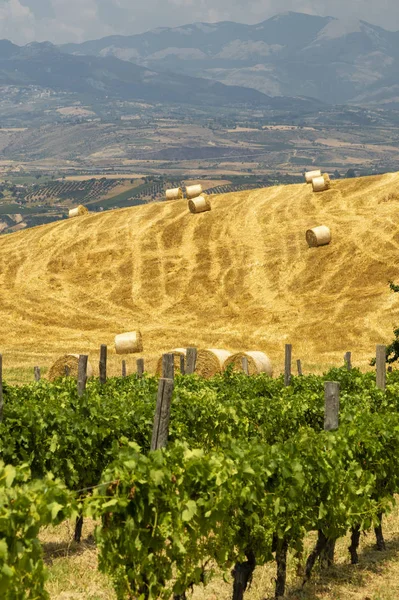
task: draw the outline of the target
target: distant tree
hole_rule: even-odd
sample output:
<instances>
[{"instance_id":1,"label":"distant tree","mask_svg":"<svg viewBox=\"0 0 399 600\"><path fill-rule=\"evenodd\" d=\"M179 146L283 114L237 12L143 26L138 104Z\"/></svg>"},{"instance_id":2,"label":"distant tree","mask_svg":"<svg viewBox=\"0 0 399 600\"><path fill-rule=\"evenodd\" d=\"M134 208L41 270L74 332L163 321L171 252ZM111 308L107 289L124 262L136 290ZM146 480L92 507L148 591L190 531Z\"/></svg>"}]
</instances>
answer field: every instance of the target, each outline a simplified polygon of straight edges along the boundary
<instances>
[{"instance_id":1,"label":"distant tree","mask_svg":"<svg viewBox=\"0 0 399 600\"><path fill-rule=\"evenodd\" d=\"M336 169L333 174L335 179L340 179L341 177L341 175L337 169Z\"/></svg>"},{"instance_id":2,"label":"distant tree","mask_svg":"<svg viewBox=\"0 0 399 600\"><path fill-rule=\"evenodd\" d=\"M345 178L354 178L356 177L356 173L354 169L353 168L349 168L345 175Z\"/></svg>"}]
</instances>

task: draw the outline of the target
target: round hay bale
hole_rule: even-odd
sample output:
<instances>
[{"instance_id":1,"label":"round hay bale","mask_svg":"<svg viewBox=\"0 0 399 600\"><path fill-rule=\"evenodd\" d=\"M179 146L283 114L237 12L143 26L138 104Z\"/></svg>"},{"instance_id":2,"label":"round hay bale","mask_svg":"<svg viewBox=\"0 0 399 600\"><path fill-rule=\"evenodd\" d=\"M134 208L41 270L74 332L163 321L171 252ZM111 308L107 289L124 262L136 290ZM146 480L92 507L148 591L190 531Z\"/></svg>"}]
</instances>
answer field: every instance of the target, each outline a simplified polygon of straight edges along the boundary
<instances>
[{"instance_id":1,"label":"round hay bale","mask_svg":"<svg viewBox=\"0 0 399 600\"><path fill-rule=\"evenodd\" d=\"M212 210L211 209L211 205L209 199L206 197L201 195L193 199L189 200L188 205L190 212L195 214L204 212Z\"/></svg>"},{"instance_id":2,"label":"round hay bale","mask_svg":"<svg viewBox=\"0 0 399 600\"><path fill-rule=\"evenodd\" d=\"M242 366L242 359L244 356L248 358L249 375L254 375L264 373L272 377L273 373L272 364L269 358L265 353L258 351L249 351L247 352L241 352L234 354L228 358L225 363L225 370L229 365L233 365L233 370L242 373L244 372Z\"/></svg>"},{"instance_id":3,"label":"round hay bale","mask_svg":"<svg viewBox=\"0 0 399 600\"><path fill-rule=\"evenodd\" d=\"M182 356L186 357L187 352L187 348L176 348L164 353L173 353L174 355L174 367L175 373L180 373L180 356ZM162 358L163 354L158 360L157 364L156 373L157 376L162 376Z\"/></svg>"},{"instance_id":4,"label":"round hay bale","mask_svg":"<svg viewBox=\"0 0 399 600\"><path fill-rule=\"evenodd\" d=\"M69 376L77 379L78 373L79 354L65 354L56 360L49 370L47 377L49 381L53 381L59 378L66 376L65 367L68 367L69 372ZM88 361L87 366L87 377L89 378L93 377L93 369L90 363Z\"/></svg>"},{"instance_id":5,"label":"round hay bale","mask_svg":"<svg viewBox=\"0 0 399 600\"><path fill-rule=\"evenodd\" d=\"M321 170L313 170L315 171L310 171L305 173L305 180L307 184L311 184L313 179L314 178L323 176L322 175Z\"/></svg>"},{"instance_id":6,"label":"round hay bale","mask_svg":"<svg viewBox=\"0 0 399 600\"><path fill-rule=\"evenodd\" d=\"M186 187L186 193L187 199L190 199L198 197L202 192L202 185L200 184L190 186Z\"/></svg>"},{"instance_id":7,"label":"round hay bale","mask_svg":"<svg viewBox=\"0 0 399 600\"><path fill-rule=\"evenodd\" d=\"M316 247L330 244L331 238L331 233L330 229L326 226L319 226L314 228L313 228L306 231L306 240L310 248L311 247Z\"/></svg>"},{"instance_id":8,"label":"round hay bale","mask_svg":"<svg viewBox=\"0 0 399 600\"><path fill-rule=\"evenodd\" d=\"M139 353L143 351L142 335L138 330L133 332L128 332L116 335L115 338L115 348L116 354L124 354Z\"/></svg>"},{"instance_id":9,"label":"round hay bale","mask_svg":"<svg viewBox=\"0 0 399 600\"><path fill-rule=\"evenodd\" d=\"M313 192L321 192L330 189L331 185L330 179L328 174L323 174L322 176L313 178L312 181Z\"/></svg>"},{"instance_id":10,"label":"round hay bale","mask_svg":"<svg viewBox=\"0 0 399 600\"><path fill-rule=\"evenodd\" d=\"M166 199L169 200L173 200L182 199L183 197L183 192L182 188L178 187L179 188L167 189L166 192Z\"/></svg>"},{"instance_id":11,"label":"round hay bale","mask_svg":"<svg viewBox=\"0 0 399 600\"><path fill-rule=\"evenodd\" d=\"M69 218L79 216L81 216L89 213L88 209L84 206L83 205L79 205L78 207L69 210Z\"/></svg>"},{"instance_id":12,"label":"round hay bale","mask_svg":"<svg viewBox=\"0 0 399 600\"><path fill-rule=\"evenodd\" d=\"M198 351L196 367L196 373L205 378L209 378L223 371L226 360L233 354L225 349L203 349Z\"/></svg>"}]
</instances>

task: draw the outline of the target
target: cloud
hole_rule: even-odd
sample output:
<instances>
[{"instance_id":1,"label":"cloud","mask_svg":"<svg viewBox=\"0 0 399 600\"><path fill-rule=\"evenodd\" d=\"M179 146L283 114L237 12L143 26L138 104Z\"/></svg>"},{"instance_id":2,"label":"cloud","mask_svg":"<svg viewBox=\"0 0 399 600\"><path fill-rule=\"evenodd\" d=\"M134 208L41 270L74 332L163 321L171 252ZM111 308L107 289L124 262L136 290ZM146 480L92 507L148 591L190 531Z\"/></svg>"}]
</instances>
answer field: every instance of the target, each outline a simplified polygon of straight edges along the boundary
<instances>
[{"instance_id":1,"label":"cloud","mask_svg":"<svg viewBox=\"0 0 399 600\"><path fill-rule=\"evenodd\" d=\"M47 40L57 43L80 41L97 38L112 34L132 34L163 26L176 26L197 21L213 22L221 20L229 20L247 23L257 23L278 13L289 10L314 14L335 16L341 18L360 18L390 29L399 29L399 6L396 0L360 0L282 0L192 0L88 0L0 0L0 38L7 38L17 43L26 43L34 40L41 41Z\"/></svg>"}]
</instances>

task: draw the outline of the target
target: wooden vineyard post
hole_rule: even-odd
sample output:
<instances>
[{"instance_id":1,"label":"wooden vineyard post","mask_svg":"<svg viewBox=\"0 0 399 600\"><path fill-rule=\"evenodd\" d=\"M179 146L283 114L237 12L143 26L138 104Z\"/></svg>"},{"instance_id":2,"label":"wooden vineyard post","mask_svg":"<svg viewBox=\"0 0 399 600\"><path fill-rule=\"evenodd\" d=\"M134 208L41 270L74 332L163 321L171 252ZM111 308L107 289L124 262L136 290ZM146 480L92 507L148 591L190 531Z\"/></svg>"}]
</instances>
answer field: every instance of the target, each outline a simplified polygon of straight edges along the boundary
<instances>
[{"instance_id":1,"label":"wooden vineyard post","mask_svg":"<svg viewBox=\"0 0 399 600\"><path fill-rule=\"evenodd\" d=\"M248 358L247 356L243 356L241 360L242 365L242 369L245 375L249 376L249 365Z\"/></svg>"},{"instance_id":2,"label":"wooden vineyard post","mask_svg":"<svg viewBox=\"0 0 399 600\"><path fill-rule=\"evenodd\" d=\"M156 407L151 444L151 450L156 450L165 447L167 444L169 429L169 424L172 398L174 386L174 382L172 379L162 378L159 381Z\"/></svg>"},{"instance_id":3,"label":"wooden vineyard post","mask_svg":"<svg viewBox=\"0 0 399 600\"><path fill-rule=\"evenodd\" d=\"M376 384L379 389L385 390L386 386L386 347L383 345L377 345L376 350Z\"/></svg>"},{"instance_id":4,"label":"wooden vineyard post","mask_svg":"<svg viewBox=\"0 0 399 600\"><path fill-rule=\"evenodd\" d=\"M0 424L3 420L4 408L3 386L3 374L2 376L3 370L3 358L1 353L0 355Z\"/></svg>"},{"instance_id":5,"label":"wooden vineyard post","mask_svg":"<svg viewBox=\"0 0 399 600\"><path fill-rule=\"evenodd\" d=\"M41 377L41 374L40 367L36 366L34 368L34 378L36 382L40 381Z\"/></svg>"},{"instance_id":6,"label":"wooden vineyard post","mask_svg":"<svg viewBox=\"0 0 399 600\"><path fill-rule=\"evenodd\" d=\"M185 357L182 353L182 355L180 355L180 371L181 375L185 375Z\"/></svg>"},{"instance_id":7,"label":"wooden vineyard post","mask_svg":"<svg viewBox=\"0 0 399 600\"><path fill-rule=\"evenodd\" d=\"M81 397L86 389L87 377L87 371L88 355L79 355L78 370L78 379L77 384L78 396Z\"/></svg>"},{"instance_id":8,"label":"wooden vineyard post","mask_svg":"<svg viewBox=\"0 0 399 600\"><path fill-rule=\"evenodd\" d=\"M126 362L125 360L122 360L122 376L124 379L127 375Z\"/></svg>"},{"instance_id":9,"label":"wooden vineyard post","mask_svg":"<svg viewBox=\"0 0 399 600\"><path fill-rule=\"evenodd\" d=\"M388 367L387 372L390 373L394 372L393 371L393 367L391 365L389 366Z\"/></svg>"},{"instance_id":10,"label":"wooden vineyard post","mask_svg":"<svg viewBox=\"0 0 399 600\"><path fill-rule=\"evenodd\" d=\"M285 349L285 363L284 384L285 386L289 386L291 382L291 374L292 352L292 345L290 344L286 344Z\"/></svg>"},{"instance_id":11,"label":"wooden vineyard post","mask_svg":"<svg viewBox=\"0 0 399 600\"><path fill-rule=\"evenodd\" d=\"M99 376L100 382L101 384L105 384L107 379L107 346L103 344L100 348L99 372Z\"/></svg>"},{"instance_id":12,"label":"wooden vineyard post","mask_svg":"<svg viewBox=\"0 0 399 600\"><path fill-rule=\"evenodd\" d=\"M144 359L141 358L136 361L137 371L137 376L140 378L142 378L144 373Z\"/></svg>"},{"instance_id":13,"label":"wooden vineyard post","mask_svg":"<svg viewBox=\"0 0 399 600\"><path fill-rule=\"evenodd\" d=\"M189 347L187 348L186 359L186 373L187 375L195 373L197 357L197 348L193 347Z\"/></svg>"},{"instance_id":14,"label":"wooden vineyard post","mask_svg":"<svg viewBox=\"0 0 399 600\"><path fill-rule=\"evenodd\" d=\"M336 382L325 382L325 405L324 428L327 431L332 431L338 429L339 425L340 392L340 384ZM322 564L325 564L330 567L334 562L334 558L336 539L326 539L326 545L321 555L321 560ZM324 536L323 532L319 532L319 536Z\"/></svg>"},{"instance_id":15,"label":"wooden vineyard post","mask_svg":"<svg viewBox=\"0 0 399 600\"><path fill-rule=\"evenodd\" d=\"M65 377L69 377L70 375L70 369L68 365L65 365Z\"/></svg>"},{"instance_id":16,"label":"wooden vineyard post","mask_svg":"<svg viewBox=\"0 0 399 600\"><path fill-rule=\"evenodd\" d=\"M339 401L340 387L339 383L335 382L325 382L325 405L324 424L324 428L326 431L330 431L338 429L339 423Z\"/></svg>"},{"instance_id":17,"label":"wooden vineyard post","mask_svg":"<svg viewBox=\"0 0 399 600\"><path fill-rule=\"evenodd\" d=\"M162 361L162 377L166 379L174 379L174 357L173 353L166 353L168 354L163 354Z\"/></svg>"},{"instance_id":18,"label":"wooden vineyard post","mask_svg":"<svg viewBox=\"0 0 399 600\"><path fill-rule=\"evenodd\" d=\"M344 356L344 361L348 371L349 371L352 369L351 356L351 352L346 352Z\"/></svg>"},{"instance_id":19,"label":"wooden vineyard post","mask_svg":"<svg viewBox=\"0 0 399 600\"><path fill-rule=\"evenodd\" d=\"M303 375L301 361L299 358L297 361L297 366L298 376L302 376Z\"/></svg>"}]
</instances>

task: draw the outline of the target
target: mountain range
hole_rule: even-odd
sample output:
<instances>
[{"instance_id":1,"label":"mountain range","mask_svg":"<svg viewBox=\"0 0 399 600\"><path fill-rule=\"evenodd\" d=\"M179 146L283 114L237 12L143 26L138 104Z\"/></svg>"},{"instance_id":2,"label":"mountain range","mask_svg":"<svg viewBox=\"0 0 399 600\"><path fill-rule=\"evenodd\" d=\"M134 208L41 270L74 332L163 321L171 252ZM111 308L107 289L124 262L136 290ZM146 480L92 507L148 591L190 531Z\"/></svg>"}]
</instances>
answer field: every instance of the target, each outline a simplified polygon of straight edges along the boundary
<instances>
[{"instance_id":1,"label":"mountain range","mask_svg":"<svg viewBox=\"0 0 399 600\"><path fill-rule=\"evenodd\" d=\"M138 35L126 36L113 36L80 44L63 45L62 50L74 55L92 55L98 57L115 57L159 72L204 78L224 84L249 87L271 96L307 96L329 103L382 104L397 103L399 99L399 34L357 19L341 20L330 17L322 17L292 12L287 12L255 25L240 24L231 22L210 23L197 23L175 28L161 28Z\"/></svg>"},{"instance_id":2,"label":"mountain range","mask_svg":"<svg viewBox=\"0 0 399 600\"><path fill-rule=\"evenodd\" d=\"M310 99L272 98L257 90L240 86L229 86L210 79L163 71L159 72L110 55L98 56L80 54L70 54L50 43L33 43L20 47L6 40L0 40L0 86L35 86L60 93L73 93L86 101L101 100L110 102L118 100L141 101L166 104L170 103L223 106L242 104L259 106L284 110L312 107L316 103Z\"/></svg>"}]
</instances>

